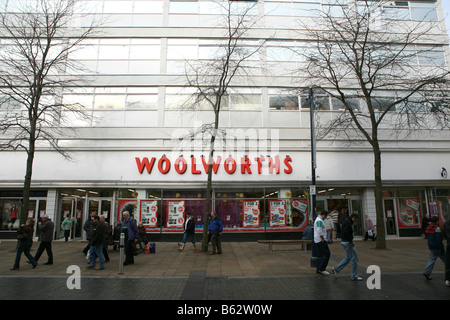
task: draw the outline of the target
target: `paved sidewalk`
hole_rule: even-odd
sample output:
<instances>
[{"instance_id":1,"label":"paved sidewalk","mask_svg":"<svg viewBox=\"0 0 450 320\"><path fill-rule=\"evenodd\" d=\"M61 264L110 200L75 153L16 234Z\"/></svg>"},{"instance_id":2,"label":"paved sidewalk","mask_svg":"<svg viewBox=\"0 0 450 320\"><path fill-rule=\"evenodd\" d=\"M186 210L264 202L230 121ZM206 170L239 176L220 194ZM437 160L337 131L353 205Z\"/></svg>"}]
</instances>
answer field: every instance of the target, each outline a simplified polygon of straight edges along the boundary
<instances>
[{"instance_id":1,"label":"paved sidewalk","mask_svg":"<svg viewBox=\"0 0 450 320\"><path fill-rule=\"evenodd\" d=\"M298 245L274 245L274 252L269 252L268 245L251 242L222 242L223 255L211 255L193 251L189 243L181 254L176 249L178 244L171 242L156 242L156 254L143 254L135 257L135 265L124 266L124 274L119 275L119 251L109 250L110 260L103 271L85 269L87 262L81 251L86 244L79 241L67 242L53 241L54 265L43 265L47 257L45 251L36 269L32 269L23 255L21 259L20 270L11 271L15 256L15 241L3 241L0 245L0 299L104 299L108 300L128 298L139 299L188 300L281 300L316 299L386 300L399 299L450 299L450 288L444 285L444 267L441 261L436 262L432 281L425 280L422 273L429 256L426 240L415 238L388 240L388 250L376 250L373 242L356 241L359 262L359 273L365 280L357 282L350 280L350 264L337 277L318 275L310 265L311 251L303 252ZM66 283L71 274L67 272L67 268L72 265L79 266L81 271L81 290L68 290ZM367 279L372 275L366 273L369 265L378 265L381 271L381 289L368 290ZM345 255L339 242L330 245L331 255L329 267L335 266ZM39 244L35 241L32 251L32 255ZM26 284L30 290L18 290Z\"/></svg>"}]
</instances>

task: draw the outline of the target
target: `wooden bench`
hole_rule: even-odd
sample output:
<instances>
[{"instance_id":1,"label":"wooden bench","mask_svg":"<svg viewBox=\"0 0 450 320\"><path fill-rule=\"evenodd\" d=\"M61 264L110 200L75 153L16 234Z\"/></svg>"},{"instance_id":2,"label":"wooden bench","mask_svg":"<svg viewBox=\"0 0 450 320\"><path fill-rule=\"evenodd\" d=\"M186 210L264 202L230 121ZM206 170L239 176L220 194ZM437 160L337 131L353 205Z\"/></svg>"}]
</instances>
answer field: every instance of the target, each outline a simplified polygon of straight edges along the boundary
<instances>
[{"instance_id":1,"label":"wooden bench","mask_svg":"<svg viewBox=\"0 0 450 320\"><path fill-rule=\"evenodd\" d=\"M302 249L303 251L307 251L308 249L308 245L312 244L312 240L257 240L258 243L269 244L269 251L273 252L273 245L276 244L300 244L302 245Z\"/></svg>"}]
</instances>

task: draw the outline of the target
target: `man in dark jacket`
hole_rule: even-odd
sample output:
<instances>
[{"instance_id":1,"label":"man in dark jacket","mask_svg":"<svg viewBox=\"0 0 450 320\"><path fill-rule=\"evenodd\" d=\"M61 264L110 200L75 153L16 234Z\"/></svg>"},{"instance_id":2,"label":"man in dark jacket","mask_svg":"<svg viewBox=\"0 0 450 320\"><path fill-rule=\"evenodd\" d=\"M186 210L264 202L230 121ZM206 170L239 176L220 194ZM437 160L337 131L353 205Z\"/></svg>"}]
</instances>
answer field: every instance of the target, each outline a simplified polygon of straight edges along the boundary
<instances>
[{"instance_id":1,"label":"man in dark jacket","mask_svg":"<svg viewBox=\"0 0 450 320\"><path fill-rule=\"evenodd\" d=\"M351 261L351 279L356 281L360 281L363 279L358 276L358 259L356 249L353 240L353 224L358 218L358 214L352 214L343 220L341 231L341 244L345 251L345 257L341 261L336 267L332 268L332 271L336 277L339 272Z\"/></svg>"},{"instance_id":2,"label":"man in dark jacket","mask_svg":"<svg viewBox=\"0 0 450 320\"><path fill-rule=\"evenodd\" d=\"M92 219L94 226L92 230L90 242L90 247L89 251L90 263L87 267L89 269L95 268L97 270L103 270L105 266L105 261L103 253L103 248L106 243L106 227L105 223L101 221L99 215L94 215ZM99 263L100 263L99 267L95 267L95 263L97 256L99 259Z\"/></svg>"},{"instance_id":3,"label":"man in dark jacket","mask_svg":"<svg viewBox=\"0 0 450 320\"><path fill-rule=\"evenodd\" d=\"M208 227L208 234L211 235L211 241L213 250L212 254L216 253L221 254L222 252L220 238L221 233L222 234L223 230L223 226L221 220L217 217L215 212L211 212L211 218Z\"/></svg>"},{"instance_id":4,"label":"man in dark jacket","mask_svg":"<svg viewBox=\"0 0 450 320\"><path fill-rule=\"evenodd\" d=\"M196 248L195 233L195 223L194 219L189 212L186 212L186 214L184 226L184 234L182 243L178 249L181 252L184 248L187 240L190 238L195 250L198 248Z\"/></svg>"},{"instance_id":5,"label":"man in dark jacket","mask_svg":"<svg viewBox=\"0 0 450 320\"><path fill-rule=\"evenodd\" d=\"M425 269L423 273L426 279L431 280L431 274L433 270L434 264L439 257L445 265L445 251L444 246L442 240L442 235L441 230L439 226L439 217L433 216L430 221L429 225L426 229L425 234L428 240L428 245L430 252L430 257Z\"/></svg>"},{"instance_id":6,"label":"man in dark jacket","mask_svg":"<svg viewBox=\"0 0 450 320\"><path fill-rule=\"evenodd\" d=\"M131 217L129 211L125 211L121 214L123 215L122 232L125 236L125 253L126 257L123 265L134 264L134 251L133 247L135 242L138 242L139 235L137 225L135 219Z\"/></svg>"},{"instance_id":7,"label":"man in dark jacket","mask_svg":"<svg viewBox=\"0 0 450 320\"><path fill-rule=\"evenodd\" d=\"M51 220L47 215L44 215L41 217L42 221L38 223L38 228L37 232L39 237L40 244L34 257L36 264L44 251L46 250L48 257L48 261L43 265L51 265L53 264L52 241L53 240L54 224Z\"/></svg>"}]
</instances>

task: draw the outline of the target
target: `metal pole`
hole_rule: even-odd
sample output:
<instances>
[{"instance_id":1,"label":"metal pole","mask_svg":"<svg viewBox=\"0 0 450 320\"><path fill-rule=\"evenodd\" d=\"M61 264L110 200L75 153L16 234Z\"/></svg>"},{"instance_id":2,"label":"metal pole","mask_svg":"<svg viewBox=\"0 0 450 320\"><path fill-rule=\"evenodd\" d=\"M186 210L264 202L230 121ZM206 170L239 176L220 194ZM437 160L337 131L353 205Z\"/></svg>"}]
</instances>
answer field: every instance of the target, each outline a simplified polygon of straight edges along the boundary
<instances>
[{"instance_id":1,"label":"metal pole","mask_svg":"<svg viewBox=\"0 0 450 320\"><path fill-rule=\"evenodd\" d=\"M118 274L123 274L123 264L124 250L125 234L123 233L121 233L120 236L119 251L120 249L119 262L119 270Z\"/></svg>"}]
</instances>

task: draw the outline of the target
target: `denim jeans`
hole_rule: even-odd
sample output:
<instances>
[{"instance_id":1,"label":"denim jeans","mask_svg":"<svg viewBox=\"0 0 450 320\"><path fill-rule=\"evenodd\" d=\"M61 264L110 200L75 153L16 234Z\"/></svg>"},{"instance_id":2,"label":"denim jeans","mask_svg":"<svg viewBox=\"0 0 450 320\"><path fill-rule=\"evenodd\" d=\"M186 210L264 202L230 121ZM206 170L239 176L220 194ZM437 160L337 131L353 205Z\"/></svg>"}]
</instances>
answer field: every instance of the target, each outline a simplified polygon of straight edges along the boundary
<instances>
[{"instance_id":1,"label":"denim jeans","mask_svg":"<svg viewBox=\"0 0 450 320\"><path fill-rule=\"evenodd\" d=\"M195 233L189 233L185 232L184 234L182 243L185 244L190 236L191 239L191 242L195 245L196 241L195 243Z\"/></svg>"},{"instance_id":2,"label":"denim jeans","mask_svg":"<svg viewBox=\"0 0 450 320\"><path fill-rule=\"evenodd\" d=\"M334 270L339 273L350 261L351 264L351 278L354 279L358 277L358 259L355 246L350 242L341 242L342 245L345 251L345 256L335 268L334 266Z\"/></svg>"},{"instance_id":3,"label":"denim jeans","mask_svg":"<svg viewBox=\"0 0 450 320\"><path fill-rule=\"evenodd\" d=\"M445 251L440 249L430 249L430 257L428 262L423 273L428 276L431 275L432 271L433 271L434 265L437 259L440 258L443 262L445 266Z\"/></svg>"},{"instance_id":4,"label":"denim jeans","mask_svg":"<svg viewBox=\"0 0 450 320\"><path fill-rule=\"evenodd\" d=\"M95 246L91 246L89 252L90 262L90 266L94 267L95 266L95 262L97 257L99 258L100 266L100 267L102 270L105 266L105 261L103 253L103 247L102 245L99 245Z\"/></svg>"}]
</instances>

